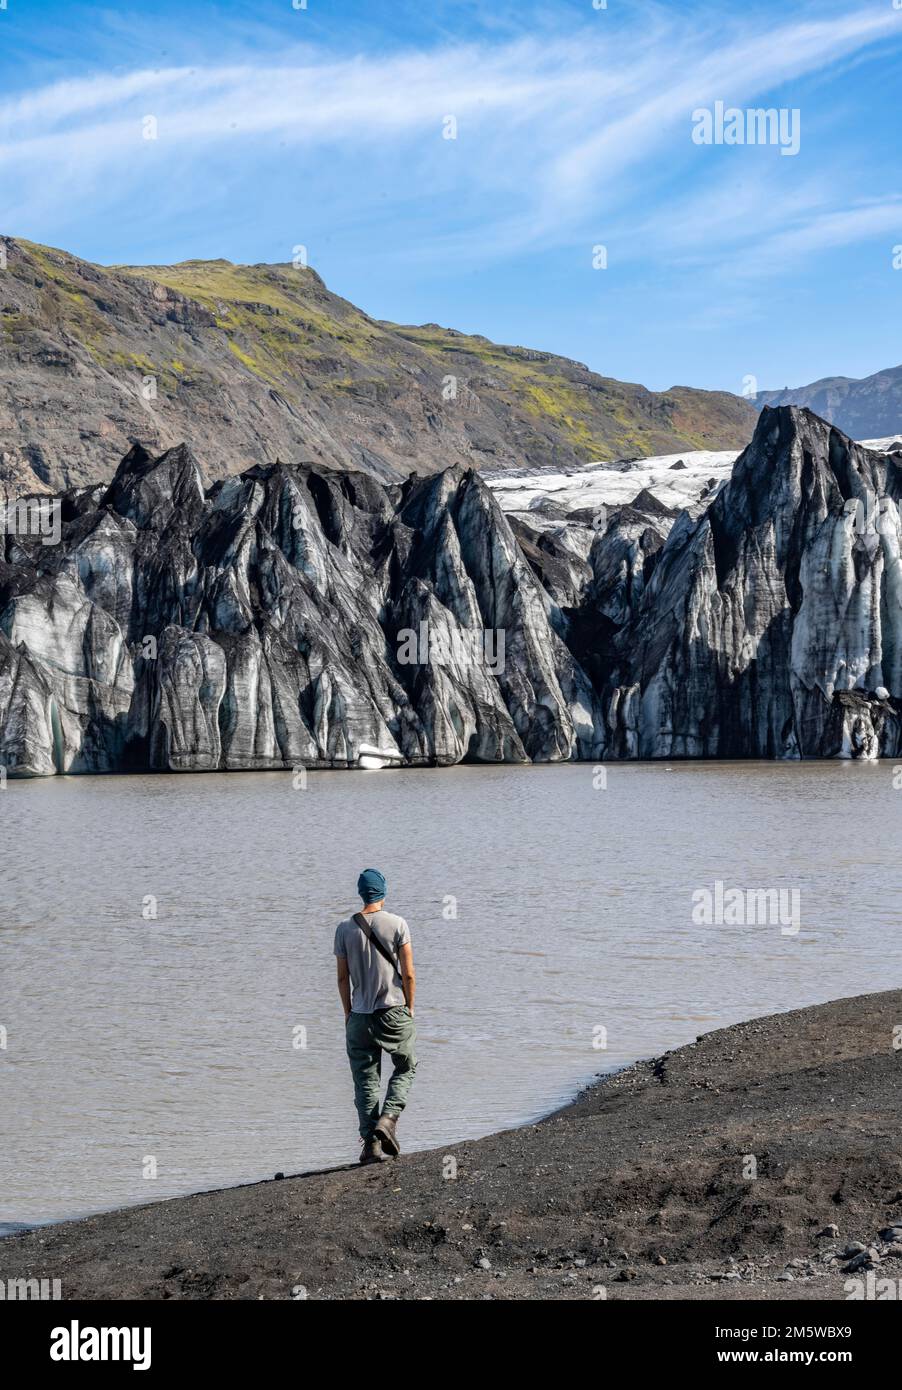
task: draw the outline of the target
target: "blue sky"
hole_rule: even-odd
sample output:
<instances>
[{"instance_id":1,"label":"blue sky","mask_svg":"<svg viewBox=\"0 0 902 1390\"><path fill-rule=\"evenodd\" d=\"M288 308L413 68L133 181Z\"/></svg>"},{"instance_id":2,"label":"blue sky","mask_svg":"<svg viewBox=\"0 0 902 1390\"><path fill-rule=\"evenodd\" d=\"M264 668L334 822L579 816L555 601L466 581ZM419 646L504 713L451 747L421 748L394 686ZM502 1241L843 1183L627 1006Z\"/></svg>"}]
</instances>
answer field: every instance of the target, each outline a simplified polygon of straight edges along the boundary
<instances>
[{"instance_id":1,"label":"blue sky","mask_svg":"<svg viewBox=\"0 0 902 1390\"><path fill-rule=\"evenodd\" d=\"M902 244L902 10L891 0L691 4L577 0L494 0L489 4L397 0L222 3L93 4L75 0L8 0L0 13L0 231L49 243L101 262L151 263L220 255L236 261L285 261L301 243L329 286L377 317L446 325L575 357L599 372L661 388L677 383L741 391L750 376L763 388L802 384L828 374L863 375L901 362L902 270L893 270L893 247ZM788 157L775 145L698 145L692 140L693 112L718 101L729 107L784 107L801 112L800 152ZM597 245L607 248L607 269L592 267ZM448 115L457 119L456 139L443 138ZM156 119L156 140L143 138L148 115Z\"/></svg>"}]
</instances>

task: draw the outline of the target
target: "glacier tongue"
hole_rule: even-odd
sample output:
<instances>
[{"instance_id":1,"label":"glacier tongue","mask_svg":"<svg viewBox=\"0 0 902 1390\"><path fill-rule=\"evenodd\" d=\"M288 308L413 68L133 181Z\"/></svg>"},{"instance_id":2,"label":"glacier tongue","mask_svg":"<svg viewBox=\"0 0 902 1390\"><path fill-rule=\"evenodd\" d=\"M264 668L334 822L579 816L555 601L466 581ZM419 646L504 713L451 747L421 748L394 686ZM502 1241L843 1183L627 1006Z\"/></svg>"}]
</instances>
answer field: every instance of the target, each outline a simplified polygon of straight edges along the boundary
<instances>
[{"instance_id":1,"label":"glacier tongue","mask_svg":"<svg viewBox=\"0 0 902 1390\"><path fill-rule=\"evenodd\" d=\"M203 491L195 461L183 445L154 458L135 445L110 484L63 493L61 544L15 533L4 536L0 572L0 764L12 775L137 770L193 770L355 766L368 746L411 764L615 758L893 756L902 751L902 588L899 456L857 445L804 409L764 409L753 441L740 457L658 460L636 471L587 470L588 486L539 486L546 500L530 510L532 477L495 487L462 468L389 486L369 476L276 464L251 468ZM716 485L697 495L702 473Z\"/></svg>"},{"instance_id":2,"label":"glacier tongue","mask_svg":"<svg viewBox=\"0 0 902 1390\"><path fill-rule=\"evenodd\" d=\"M505 470L483 475L507 513L524 514L536 509L541 520L541 503L546 500L561 512L620 507L632 501L643 489L650 491L665 507L698 510L705 499L728 480L738 455L736 450L721 451L690 451L620 463L596 462L558 472L551 470Z\"/></svg>"}]
</instances>

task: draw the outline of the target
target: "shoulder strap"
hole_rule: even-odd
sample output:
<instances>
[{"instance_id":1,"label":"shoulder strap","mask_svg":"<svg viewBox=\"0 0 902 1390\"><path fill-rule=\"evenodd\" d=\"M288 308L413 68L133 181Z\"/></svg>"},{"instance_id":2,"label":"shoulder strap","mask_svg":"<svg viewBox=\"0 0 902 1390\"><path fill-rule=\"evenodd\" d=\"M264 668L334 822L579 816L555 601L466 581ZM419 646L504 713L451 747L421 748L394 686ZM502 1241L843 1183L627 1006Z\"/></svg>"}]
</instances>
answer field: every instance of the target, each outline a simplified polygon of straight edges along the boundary
<instances>
[{"instance_id":1,"label":"shoulder strap","mask_svg":"<svg viewBox=\"0 0 902 1390\"><path fill-rule=\"evenodd\" d=\"M400 965L394 955L388 949L366 921L366 916L361 913L356 913L353 919L356 924L375 948L392 966L400 974Z\"/></svg>"}]
</instances>

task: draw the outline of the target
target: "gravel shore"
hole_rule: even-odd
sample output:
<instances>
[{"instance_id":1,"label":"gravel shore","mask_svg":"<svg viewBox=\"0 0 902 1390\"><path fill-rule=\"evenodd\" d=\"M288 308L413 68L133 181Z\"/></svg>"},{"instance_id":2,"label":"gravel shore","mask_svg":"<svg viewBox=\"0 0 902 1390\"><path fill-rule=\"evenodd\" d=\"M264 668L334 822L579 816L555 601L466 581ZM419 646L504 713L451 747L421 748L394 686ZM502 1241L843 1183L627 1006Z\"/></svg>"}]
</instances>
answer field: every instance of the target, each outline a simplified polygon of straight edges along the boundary
<instances>
[{"instance_id":1,"label":"gravel shore","mask_svg":"<svg viewBox=\"0 0 902 1390\"><path fill-rule=\"evenodd\" d=\"M0 1242L0 1278L58 1277L64 1298L215 1299L325 1299L849 1298L849 1280L892 1280L902 1296L902 1051L893 1047L902 1023L902 991L896 990L775 1015L716 1031L657 1059L638 1063L596 1085L542 1123L368 1167L333 1170L179 1198L13 1235Z\"/></svg>"}]
</instances>

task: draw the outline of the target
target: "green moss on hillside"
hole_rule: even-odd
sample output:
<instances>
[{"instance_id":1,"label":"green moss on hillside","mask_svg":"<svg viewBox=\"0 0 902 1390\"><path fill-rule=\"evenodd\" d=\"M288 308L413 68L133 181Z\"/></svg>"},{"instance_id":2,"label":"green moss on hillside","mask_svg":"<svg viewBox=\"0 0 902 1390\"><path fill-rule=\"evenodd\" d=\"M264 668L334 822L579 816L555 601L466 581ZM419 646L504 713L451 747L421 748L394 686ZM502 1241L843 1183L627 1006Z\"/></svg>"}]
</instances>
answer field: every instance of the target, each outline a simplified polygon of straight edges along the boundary
<instances>
[{"instance_id":1,"label":"green moss on hillside","mask_svg":"<svg viewBox=\"0 0 902 1390\"><path fill-rule=\"evenodd\" d=\"M375 320L328 290L314 270L290 265L237 265L224 260L191 260L168 266L94 268L63 252L21 241L29 257L17 272L38 288L40 312L3 320L3 338L11 343L28 340L29 334L59 327L104 370L118 376L135 373L156 375L160 393L201 400L206 390L214 397L239 372L269 390L277 389L291 407L320 401L342 447L380 449L383 435L376 418L380 410L398 418L392 448L415 459L420 437L436 466L437 437L446 432L449 453L482 449L482 435L508 458L575 461L743 443L744 405L730 396L676 389L666 395L597 375L555 354L493 343L487 338L434 325L402 326ZM441 379L454 374L463 390L456 406L444 402ZM355 401L370 403L373 434L362 433ZM173 292L169 304L158 290L148 308L148 282ZM267 398L249 394L261 403L261 428L265 428ZM129 279L142 281L143 294L136 294Z\"/></svg>"}]
</instances>

